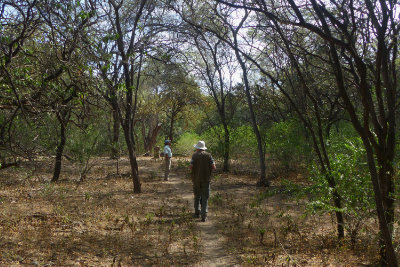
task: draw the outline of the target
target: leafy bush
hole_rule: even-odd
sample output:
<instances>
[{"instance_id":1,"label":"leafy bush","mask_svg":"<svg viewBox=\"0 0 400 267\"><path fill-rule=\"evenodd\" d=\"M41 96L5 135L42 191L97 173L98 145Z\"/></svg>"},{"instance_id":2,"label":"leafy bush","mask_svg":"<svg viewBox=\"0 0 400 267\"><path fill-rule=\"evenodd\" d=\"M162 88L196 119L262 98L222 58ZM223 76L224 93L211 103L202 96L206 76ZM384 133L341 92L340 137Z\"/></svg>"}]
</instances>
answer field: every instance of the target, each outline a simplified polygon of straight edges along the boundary
<instances>
[{"instance_id":1,"label":"leafy bush","mask_svg":"<svg viewBox=\"0 0 400 267\"><path fill-rule=\"evenodd\" d=\"M244 156L257 157L257 142L255 138L253 130L250 126L240 126L236 128L229 128L230 138L230 157L233 158L243 157ZM222 124L208 129L201 134L200 139L205 141L207 147L209 151L211 151L214 157L219 158L223 157L224 151L224 143L225 139L224 134L225 134Z\"/></svg>"},{"instance_id":2,"label":"leafy bush","mask_svg":"<svg viewBox=\"0 0 400 267\"><path fill-rule=\"evenodd\" d=\"M266 153L269 154L270 158L278 161L283 168L287 170L298 167L297 166L310 158L311 154L311 148L305 139L304 128L296 121L290 120L273 124L265 133L266 147Z\"/></svg>"},{"instance_id":3,"label":"leafy bush","mask_svg":"<svg viewBox=\"0 0 400 267\"><path fill-rule=\"evenodd\" d=\"M100 129L96 128L91 124L85 129L80 129L73 131L71 130L70 136L67 140L66 153L75 161L79 164L81 179L85 179L86 175L90 170L92 166L90 163L90 159L95 155L102 149L99 145Z\"/></svg>"},{"instance_id":4,"label":"leafy bush","mask_svg":"<svg viewBox=\"0 0 400 267\"><path fill-rule=\"evenodd\" d=\"M328 151L331 163L332 172L330 174L335 181L337 190L342 199L342 211L346 218L346 223L345 227L355 236L361 226L361 222L374 216L374 195L369 174L364 148L361 139L354 135L352 136L337 135L331 138L328 143ZM311 179L314 183L314 186L309 188L312 193L312 198L308 206L309 211L314 212L332 212L338 209L332 204L332 191L325 177L316 166L313 166L311 173Z\"/></svg>"},{"instance_id":5,"label":"leafy bush","mask_svg":"<svg viewBox=\"0 0 400 267\"><path fill-rule=\"evenodd\" d=\"M200 139L198 140L204 140L209 151L211 151L214 157L219 158L223 156L224 150L224 130L222 125L218 125L220 126L213 127L208 129L202 133Z\"/></svg>"},{"instance_id":6,"label":"leafy bush","mask_svg":"<svg viewBox=\"0 0 400 267\"><path fill-rule=\"evenodd\" d=\"M78 129L74 131L71 130L69 137L67 140L66 152L75 160L81 163L84 162L92 155L96 152L97 145L100 134L99 129L94 128L93 125L91 125L85 129Z\"/></svg>"},{"instance_id":7,"label":"leafy bush","mask_svg":"<svg viewBox=\"0 0 400 267\"><path fill-rule=\"evenodd\" d=\"M232 157L239 157L245 155L252 157L257 157L257 141L255 137L254 132L251 126L246 126L244 125L230 130L230 145L231 153Z\"/></svg>"},{"instance_id":8,"label":"leafy bush","mask_svg":"<svg viewBox=\"0 0 400 267\"><path fill-rule=\"evenodd\" d=\"M200 138L197 134L188 132L189 133L185 133L179 137L178 141L173 145L174 147L173 153L188 155L190 155L193 153L194 149L193 145L197 143L200 139ZM162 144L161 149L163 146Z\"/></svg>"},{"instance_id":9,"label":"leafy bush","mask_svg":"<svg viewBox=\"0 0 400 267\"><path fill-rule=\"evenodd\" d=\"M10 129L6 128L6 138L5 143L8 146L1 146L0 151L1 157L5 158L15 156L27 158L33 158L37 155L54 151L57 143L57 125L54 119L46 113L42 113L33 120L29 118L21 116L16 116L12 122ZM9 120L4 114L0 114L0 125Z\"/></svg>"}]
</instances>

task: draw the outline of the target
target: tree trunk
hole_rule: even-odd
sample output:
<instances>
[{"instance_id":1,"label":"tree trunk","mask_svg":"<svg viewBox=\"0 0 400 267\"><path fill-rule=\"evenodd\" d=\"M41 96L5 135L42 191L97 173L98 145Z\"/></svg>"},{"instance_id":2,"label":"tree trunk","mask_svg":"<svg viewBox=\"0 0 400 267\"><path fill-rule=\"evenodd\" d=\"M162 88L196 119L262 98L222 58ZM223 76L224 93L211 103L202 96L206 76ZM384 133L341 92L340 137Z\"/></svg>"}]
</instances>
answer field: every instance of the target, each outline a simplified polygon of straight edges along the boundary
<instances>
[{"instance_id":1,"label":"tree trunk","mask_svg":"<svg viewBox=\"0 0 400 267\"><path fill-rule=\"evenodd\" d=\"M124 134L127 147L131 170L132 179L133 183L134 193L141 193L141 184L139 178L138 166L135 152L134 147L134 143L132 139L132 128L128 125L123 125Z\"/></svg>"},{"instance_id":2,"label":"tree trunk","mask_svg":"<svg viewBox=\"0 0 400 267\"><path fill-rule=\"evenodd\" d=\"M376 206L380 231L383 240L379 242L384 245L381 249L381 263L385 266L398 266L396 254L393 245L392 241L392 237L390 228L390 224L387 220L387 210L385 210L385 204L384 206L385 199L383 196L383 192L379 180L379 176L375 164L373 150L364 135L363 141L367 152L368 164L371 176L374 192ZM390 178L389 176L385 178Z\"/></svg>"},{"instance_id":3,"label":"tree trunk","mask_svg":"<svg viewBox=\"0 0 400 267\"><path fill-rule=\"evenodd\" d=\"M127 88L126 93L126 99L125 116L121 123L124 131L124 135L128 151L128 154L130 162L131 171L134 193L141 193L141 184L139 178L138 168L135 151L135 146L133 128L133 122L134 112L132 108L133 96L133 88L128 64L124 64L125 82Z\"/></svg>"},{"instance_id":4,"label":"tree trunk","mask_svg":"<svg viewBox=\"0 0 400 267\"><path fill-rule=\"evenodd\" d=\"M111 159L118 159L119 157L119 148L118 150L119 144L120 125L120 124L118 112L116 107L114 107L112 112L113 116L113 135L112 140L111 155Z\"/></svg>"},{"instance_id":5,"label":"tree trunk","mask_svg":"<svg viewBox=\"0 0 400 267\"><path fill-rule=\"evenodd\" d=\"M214 67L218 74L219 92L218 91L214 77L211 70L213 68L209 66L209 62L207 58L202 51L202 46L198 43L197 37L195 40L197 48L204 63L205 63L206 75L209 81L209 89L216 105L221 122L224 128L224 132L223 157L224 158L223 165L223 171L228 173L229 169L229 164L230 148L229 146L230 142L229 131L226 118L225 105L225 98L226 96L224 92L224 78L221 70L221 66L218 59L218 48L220 43L221 45L221 40L213 45L209 42L203 33L200 30L199 33L205 42L208 48L212 55Z\"/></svg>"},{"instance_id":6,"label":"tree trunk","mask_svg":"<svg viewBox=\"0 0 400 267\"><path fill-rule=\"evenodd\" d=\"M331 46L330 53L333 60L334 71L340 95L344 102L344 105L350 116L353 126L359 134L366 150L368 164L372 182L381 236L383 240L381 241L383 245L381 252L381 259L383 264L387 266L398 266L397 260L392 240L390 221L391 219L390 210L385 209L386 206L392 207L391 201L386 202L387 198L391 198L386 191L394 189L392 185L393 181L393 173L386 174L389 170L385 169L386 164L392 164L393 160L392 154L385 149L385 139L394 148L394 121L384 122L389 128L389 134L387 137L382 130L377 132L378 144L375 153L368 135L369 131L368 126L365 129L360 122L353 105L346 90L344 79L337 51L336 50L334 44L330 44ZM357 66L361 78L360 87L360 94L364 99L368 98L366 94L369 90L366 73L367 67L359 60ZM374 112L373 105L364 100L363 103L364 109L369 112L364 112L364 117ZM389 117L393 116L393 120L395 119L394 106L389 104L390 112ZM377 156L379 167L385 170L379 174L377 168L374 155Z\"/></svg>"},{"instance_id":7,"label":"tree trunk","mask_svg":"<svg viewBox=\"0 0 400 267\"><path fill-rule=\"evenodd\" d=\"M392 151L386 151L382 153L378 153L378 160L377 160L379 168L378 175L379 182L381 186L381 190L383 205L384 213L387 226L392 239L394 219L394 199L392 196L395 190L394 186L393 177L394 171L392 161L393 163ZM387 264L392 261L390 253L387 249L384 235L382 229L380 233L381 237L379 244L380 244L381 266L387 265ZM392 147L388 149L393 150Z\"/></svg>"},{"instance_id":8,"label":"tree trunk","mask_svg":"<svg viewBox=\"0 0 400 267\"><path fill-rule=\"evenodd\" d=\"M55 182L58 181L60 175L62 163L62 156L66 141L66 137L65 133L66 129L65 125L64 120L61 116L62 115L58 115L57 117L60 124L60 140L56 150L56 156L54 169L53 176L51 182Z\"/></svg>"},{"instance_id":9,"label":"tree trunk","mask_svg":"<svg viewBox=\"0 0 400 267\"><path fill-rule=\"evenodd\" d=\"M128 151L129 158L130 162L132 179L133 181L134 193L141 193L141 184L139 178L138 166L136 157L135 148L135 144L133 134L133 122L131 118L130 117L132 113L129 102L127 104L127 111L124 125L123 126L125 139ZM128 90L127 94L128 94L127 100L128 98L129 100L129 94L131 94L133 90Z\"/></svg>"},{"instance_id":10,"label":"tree trunk","mask_svg":"<svg viewBox=\"0 0 400 267\"><path fill-rule=\"evenodd\" d=\"M149 133L146 134L146 129L145 122L142 118L141 123L142 125L141 130L142 134L143 144L144 151L145 153L150 152L149 147ZM150 129L149 130L150 132Z\"/></svg>"},{"instance_id":11,"label":"tree trunk","mask_svg":"<svg viewBox=\"0 0 400 267\"><path fill-rule=\"evenodd\" d=\"M153 128L152 134L149 140L149 144L148 145L149 151L153 151L152 150L157 141L157 137L162 125L162 123L158 123L154 129Z\"/></svg>"},{"instance_id":12,"label":"tree trunk","mask_svg":"<svg viewBox=\"0 0 400 267\"><path fill-rule=\"evenodd\" d=\"M224 172L228 172L229 170L229 163L230 149L229 144L230 146L230 141L229 130L227 125L225 121L223 122L224 132L224 155L223 170Z\"/></svg>"},{"instance_id":13,"label":"tree trunk","mask_svg":"<svg viewBox=\"0 0 400 267\"><path fill-rule=\"evenodd\" d=\"M250 116L253 130L256 137L259 158L260 172L260 177L258 182L257 183L258 186L269 186L269 181L267 181L266 176L265 154L264 153L261 135L258 127L253 107L251 95L248 80L246 68L244 63L241 59L239 60L243 71L243 78L245 85L245 91L249 108Z\"/></svg>"},{"instance_id":14,"label":"tree trunk","mask_svg":"<svg viewBox=\"0 0 400 267\"><path fill-rule=\"evenodd\" d=\"M264 153L261 135L258 127L253 107L252 99L250 91L250 87L248 79L246 66L239 53L237 41L237 32L234 32L234 48L236 57L242 69L245 92L247 99L251 120L253 130L256 137L259 157L260 173L260 177L258 183L257 181L257 186L269 186L270 184L266 177L265 153Z\"/></svg>"},{"instance_id":15,"label":"tree trunk","mask_svg":"<svg viewBox=\"0 0 400 267\"><path fill-rule=\"evenodd\" d=\"M341 203L342 203L342 199L336 188L336 184L334 179L332 178L330 174L326 174L326 179L332 191L332 196L334 203L335 208L339 209L335 211L335 215L337 220L337 225L338 239L340 239L344 238L344 221Z\"/></svg>"},{"instance_id":16,"label":"tree trunk","mask_svg":"<svg viewBox=\"0 0 400 267\"><path fill-rule=\"evenodd\" d=\"M140 80L140 73L142 66L142 61L144 50L144 44L141 48L138 66L138 70L136 80L136 86L134 86L134 76L135 72L134 65L130 60L135 58L135 45L136 31L141 17L147 1L145 0L141 0L133 22L133 28L131 29L131 33L129 41L125 42L124 37L128 35L123 33L122 28L119 10L122 8L122 2L117 3L114 1L109 1L114 10L114 24L118 37L115 41L119 52L120 53L126 92L125 107L125 114L123 120L121 115L120 119L123 129L128 151L132 175L134 189L134 193L141 193L141 186L139 178L138 168L135 151L135 141L133 127L137 105L137 96ZM133 91L135 89L135 100L133 103ZM130 44L126 50L126 43Z\"/></svg>"}]
</instances>

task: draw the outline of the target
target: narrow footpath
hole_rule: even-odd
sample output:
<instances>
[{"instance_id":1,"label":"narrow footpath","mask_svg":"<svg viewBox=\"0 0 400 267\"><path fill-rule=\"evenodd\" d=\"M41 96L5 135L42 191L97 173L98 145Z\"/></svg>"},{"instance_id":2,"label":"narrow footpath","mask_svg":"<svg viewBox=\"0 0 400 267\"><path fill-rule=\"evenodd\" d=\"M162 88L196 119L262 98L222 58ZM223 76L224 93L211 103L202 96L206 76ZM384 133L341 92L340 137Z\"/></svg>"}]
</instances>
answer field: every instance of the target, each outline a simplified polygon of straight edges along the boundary
<instances>
[{"instance_id":1,"label":"narrow footpath","mask_svg":"<svg viewBox=\"0 0 400 267\"><path fill-rule=\"evenodd\" d=\"M216 218L214 217L211 209L209 209L209 213L206 222L203 222L199 219L195 219L198 226L200 230L201 236L200 236L203 249L203 254L202 261L195 265L196 267L205 266L213 267L222 266L240 266L237 262L235 258L226 251L224 247L225 241L223 236L218 233L218 231L213 222ZM176 188L176 191L180 196L188 205L189 210L193 211L193 198L192 187L190 183L184 181L183 177L171 174L168 182Z\"/></svg>"}]
</instances>

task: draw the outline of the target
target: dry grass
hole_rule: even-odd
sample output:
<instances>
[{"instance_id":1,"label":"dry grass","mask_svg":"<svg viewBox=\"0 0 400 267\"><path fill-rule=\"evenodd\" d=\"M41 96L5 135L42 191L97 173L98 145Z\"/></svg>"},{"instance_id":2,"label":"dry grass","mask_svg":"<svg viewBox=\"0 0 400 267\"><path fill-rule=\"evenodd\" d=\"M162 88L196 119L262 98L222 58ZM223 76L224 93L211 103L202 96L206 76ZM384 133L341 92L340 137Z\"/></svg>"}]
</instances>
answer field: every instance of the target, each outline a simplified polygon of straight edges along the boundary
<instances>
[{"instance_id":1,"label":"dry grass","mask_svg":"<svg viewBox=\"0 0 400 267\"><path fill-rule=\"evenodd\" d=\"M106 158L96 158L94 167L83 182L79 182L79 174L75 166L65 161L60 183L49 183L52 173L52 161L45 159L32 163L23 163L20 167L5 169L0 174L0 266L34 265L41 266L152 266L170 266L193 265L200 262L204 250L198 223L191 218L191 207L176 194L176 188L162 181L161 163L147 158L139 158L143 194L132 194L132 182L127 174L129 170L127 159L120 159L118 175L115 162ZM214 178L210 203L211 222L225 239L225 251L235 256L241 266L349 266L372 265L378 261L375 235L368 232L360 235L355 248L351 249L346 239L340 245L335 238L333 219L328 216L304 216L304 205L282 194L276 194L258 201L256 197L268 190L255 187L256 178L249 176L217 173ZM185 172L187 159L174 160L173 171L188 187L190 183ZM272 189L278 189L279 180L273 180Z\"/></svg>"},{"instance_id":2,"label":"dry grass","mask_svg":"<svg viewBox=\"0 0 400 267\"><path fill-rule=\"evenodd\" d=\"M71 166L65 166L65 172L60 183L48 184L51 174L46 166L51 162L42 162L42 166L35 174L28 178L24 173L29 172L27 168L10 169L2 173L1 182L1 219L0 223L1 243L0 265L5 266L24 264L36 264L52 266L83 264L85 266L109 266L113 263L120 263L124 266L143 265L184 265L193 263L199 256L198 234L186 204L176 197L168 187L162 186L158 178L147 175L143 168L143 194L132 195L132 183L129 178L112 175L112 165L107 159L102 159L85 182L78 184L78 175ZM127 170L127 163L125 159L121 163L122 174Z\"/></svg>"},{"instance_id":3,"label":"dry grass","mask_svg":"<svg viewBox=\"0 0 400 267\"><path fill-rule=\"evenodd\" d=\"M212 210L217 213L218 219L217 226L227 239L226 248L239 257L241 265L248 266L375 266L378 259L375 235L370 232L360 235L355 248L351 248L349 240L345 239L340 244L336 237L334 218L329 216L306 216L303 201L295 201L289 196L282 194L269 194L273 190L280 193L279 180L273 181L271 187L267 189L255 188L251 177L223 175L214 184L214 193L212 199ZM230 182L230 190L226 190L226 181ZM265 193L271 197L259 197Z\"/></svg>"}]
</instances>

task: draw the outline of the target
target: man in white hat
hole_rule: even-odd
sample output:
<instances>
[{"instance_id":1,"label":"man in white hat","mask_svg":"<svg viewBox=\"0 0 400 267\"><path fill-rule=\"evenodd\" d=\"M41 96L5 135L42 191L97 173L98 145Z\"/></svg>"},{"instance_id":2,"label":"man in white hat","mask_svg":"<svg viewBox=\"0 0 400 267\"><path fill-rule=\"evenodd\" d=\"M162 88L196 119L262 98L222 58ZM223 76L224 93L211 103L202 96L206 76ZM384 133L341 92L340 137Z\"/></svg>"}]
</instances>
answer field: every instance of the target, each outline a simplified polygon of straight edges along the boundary
<instances>
[{"instance_id":1,"label":"man in white hat","mask_svg":"<svg viewBox=\"0 0 400 267\"><path fill-rule=\"evenodd\" d=\"M195 217L200 219L200 214L203 222L206 221L208 210L208 200L210 193L210 181L212 170L215 170L216 168L214 161L211 154L205 151L207 149L204 141L200 141L194 145L196 151L193 155L190 163L190 167L192 174L193 187L194 195L194 201Z\"/></svg>"}]
</instances>

